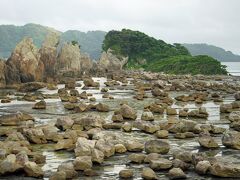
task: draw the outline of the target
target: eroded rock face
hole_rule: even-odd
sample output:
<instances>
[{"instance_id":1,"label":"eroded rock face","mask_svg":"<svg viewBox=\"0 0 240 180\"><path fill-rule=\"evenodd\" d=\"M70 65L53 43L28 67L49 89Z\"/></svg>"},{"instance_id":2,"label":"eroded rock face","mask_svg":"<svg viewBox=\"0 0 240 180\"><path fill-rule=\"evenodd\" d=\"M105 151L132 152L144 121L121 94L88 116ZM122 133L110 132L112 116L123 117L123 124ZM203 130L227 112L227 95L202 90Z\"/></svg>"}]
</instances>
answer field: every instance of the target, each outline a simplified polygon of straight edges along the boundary
<instances>
[{"instance_id":1,"label":"eroded rock face","mask_svg":"<svg viewBox=\"0 0 240 180\"><path fill-rule=\"evenodd\" d=\"M12 84L24 82L39 81L41 82L44 69L44 64L38 59L40 59L40 55L37 48L34 46L33 41L31 38L24 38L16 47L12 53L10 58L6 61L7 67L5 75L6 79L6 80L8 84Z\"/></svg>"},{"instance_id":2,"label":"eroded rock face","mask_svg":"<svg viewBox=\"0 0 240 180\"><path fill-rule=\"evenodd\" d=\"M4 60L1 60L0 58L0 87L5 87L6 83L5 74L6 66Z\"/></svg>"},{"instance_id":3,"label":"eroded rock face","mask_svg":"<svg viewBox=\"0 0 240 180\"><path fill-rule=\"evenodd\" d=\"M82 73L89 72L93 65L91 60L89 56L85 55L80 53L80 49L78 45L73 45L69 43L65 43L62 48L58 56L57 65L57 69L63 72L67 72L70 71L75 72L79 72L81 71Z\"/></svg>"},{"instance_id":4,"label":"eroded rock face","mask_svg":"<svg viewBox=\"0 0 240 180\"><path fill-rule=\"evenodd\" d=\"M112 50L110 49L109 48L107 52L103 52L100 58L99 63L99 68L103 69L106 72L111 71L115 72L113 71L121 71L123 67L128 61L128 57L120 57L120 58L113 54L112 55Z\"/></svg>"},{"instance_id":5,"label":"eroded rock face","mask_svg":"<svg viewBox=\"0 0 240 180\"><path fill-rule=\"evenodd\" d=\"M57 47L59 43L60 34L55 32L50 32L52 33L49 33L45 39L45 40L42 45L41 49L39 50L40 56L40 60L44 65L44 73L43 75L45 79L50 78L51 76L51 78L55 76L55 67L57 59Z\"/></svg>"}]
</instances>

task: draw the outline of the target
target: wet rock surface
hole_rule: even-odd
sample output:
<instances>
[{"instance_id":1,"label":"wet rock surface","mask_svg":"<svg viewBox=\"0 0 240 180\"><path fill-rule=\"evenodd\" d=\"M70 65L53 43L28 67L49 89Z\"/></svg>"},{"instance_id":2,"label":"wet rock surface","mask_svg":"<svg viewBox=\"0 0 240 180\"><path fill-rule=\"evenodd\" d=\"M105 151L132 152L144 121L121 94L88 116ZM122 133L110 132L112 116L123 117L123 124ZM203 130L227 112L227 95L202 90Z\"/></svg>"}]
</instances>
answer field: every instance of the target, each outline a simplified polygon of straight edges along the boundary
<instances>
[{"instance_id":1,"label":"wet rock surface","mask_svg":"<svg viewBox=\"0 0 240 180\"><path fill-rule=\"evenodd\" d=\"M20 178L71 179L75 178L112 179L124 178L143 179L176 179L180 178L195 179L201 179L240 178L239 140L240 136L238 129L240 107L237 93L240 89L239 83L232 77L221 77L221 81L215 81L213 77L201 76L179 76L155 74L144 74L133 72L120 75L125 78L120 79L114 75L109 78L84 78L80 81L74 81L70 80L53 88L41 87L31 84L25 85L25 90L21 93L13 89L11 93L2 88L3 99L12 98L8 102L0 104L0 173L5 179ZM221 96L222 101L215 101ZM139 98L134 98L137 93ZM179 84L180 79L183 83ZM90 100L92 97L95 101Z\"/></svg>"}]
</instances>

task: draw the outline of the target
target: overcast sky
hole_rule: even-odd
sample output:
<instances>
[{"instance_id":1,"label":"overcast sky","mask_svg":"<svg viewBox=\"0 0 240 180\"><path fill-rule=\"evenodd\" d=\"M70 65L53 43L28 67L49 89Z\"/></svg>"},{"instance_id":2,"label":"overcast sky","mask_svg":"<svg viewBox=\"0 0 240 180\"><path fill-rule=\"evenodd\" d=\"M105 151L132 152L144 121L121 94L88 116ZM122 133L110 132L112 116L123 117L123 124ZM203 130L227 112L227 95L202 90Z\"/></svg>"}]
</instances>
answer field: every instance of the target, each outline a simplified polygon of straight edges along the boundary
<instances>
[{"instance_id":1,"label":"overcast sky","mask_svg":"<svg viewBox=\"0 0 240 180\"><path fill-rule=\"evenodd\" d=\"M59 30L64 31L74 29L82 31L95 30L101 30L108 31L113 29L118 30L125 28L142 31L147 34L163 40L169 43L179 42L180 43L207 43L219 46L236 53L240 54L240 0L0 0L0 24L8 24L23 25L30 22L52 27Z\"/></svg>"}]
</instances>

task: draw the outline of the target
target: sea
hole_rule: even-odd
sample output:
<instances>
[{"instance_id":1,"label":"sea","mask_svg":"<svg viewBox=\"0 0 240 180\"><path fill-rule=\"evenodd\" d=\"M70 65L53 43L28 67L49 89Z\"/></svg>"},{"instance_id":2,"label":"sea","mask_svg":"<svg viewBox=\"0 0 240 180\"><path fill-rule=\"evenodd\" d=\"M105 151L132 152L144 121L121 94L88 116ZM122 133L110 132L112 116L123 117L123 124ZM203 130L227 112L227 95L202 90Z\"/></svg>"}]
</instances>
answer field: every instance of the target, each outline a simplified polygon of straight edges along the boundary
<instances>
[{"instance_id":1,"label":"sea","mask_svg":"<svg viewBox=\"0 0 240 180\"><path fill-rule=\"evenodd\" d=\"M228 67L226 68L229 73L230 74L234 76L240 76L240 62L221 62L222 65L226 65Z\"/></svg>"}]
</instances>

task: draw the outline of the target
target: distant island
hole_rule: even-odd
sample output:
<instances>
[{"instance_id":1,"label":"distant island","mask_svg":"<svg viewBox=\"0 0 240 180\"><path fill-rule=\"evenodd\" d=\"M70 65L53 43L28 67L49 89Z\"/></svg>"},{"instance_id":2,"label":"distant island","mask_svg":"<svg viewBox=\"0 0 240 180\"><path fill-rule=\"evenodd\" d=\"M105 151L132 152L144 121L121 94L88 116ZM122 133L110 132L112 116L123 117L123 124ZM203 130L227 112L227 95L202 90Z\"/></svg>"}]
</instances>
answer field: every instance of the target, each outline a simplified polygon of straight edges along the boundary
<instances>
[{"instance_id":1,"label":"distant island","mask_svg":"<svg viewBox=\"0 0 240 180\"><path fill-rule=\"evenodd\" d=\"M143 69L149 71L160 72L164 72L170 74L203 74L207 75L220 74L227 74L226 67L222 65L219 61L211 57L206 55L192 56L186 48L180 44L176 43L172 45L165 42L161 40L158 40L143 33L138 31L133 31L128 29L124 29L121 31L112 31L108 32L103 43L103 50L106 51L110 48L116 56L125 56L129 58L128 62L125 66L126 69Z\"/></svg>"},{"instance_id":2,"label":"distant island","mask_svg":"<svg viewBox=\"0 0 240 180\"><path fill-rule=\"evenodd\" d=\"M213 45L205 44L181 44L185 47L186 47L193 56L198 55L207 55L212 57L222 62L240 62L240 55L233 54L231 51L227 51L222 48Z\"/></svg>"}]
</instances>

